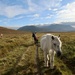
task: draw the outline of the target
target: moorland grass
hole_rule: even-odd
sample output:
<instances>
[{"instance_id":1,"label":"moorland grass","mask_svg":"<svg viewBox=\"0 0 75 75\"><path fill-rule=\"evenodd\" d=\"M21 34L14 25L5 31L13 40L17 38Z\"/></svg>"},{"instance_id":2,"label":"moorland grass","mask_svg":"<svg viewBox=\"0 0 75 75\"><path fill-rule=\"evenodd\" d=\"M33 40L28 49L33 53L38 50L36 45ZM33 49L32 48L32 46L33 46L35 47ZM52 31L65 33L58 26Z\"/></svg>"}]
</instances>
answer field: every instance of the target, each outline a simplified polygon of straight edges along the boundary
<instances>
[{"instance_id":1,"label":"moorland grass","mask_svg":"<svg viewBox=\"0 0 75 75\"><path fill-rule=\"evenodd\" d=\"M37 70L36 67L35 57L36 47L34 43L34 41L32 37L32 34L28 32L27 34L27 32L23 34L5 34L3 38L0 38L0 43L1 41L0 46L0 73L1 73L0 75L12 75L12 72L13 74L14 75L35 75ZM74 75L75 73L75 32L60 32L62 33L58 32L60 33L51 33L58 36L60 35L62 43L62 53L63 53L61 57L59 58L58 59L55 55L55 68L56 69L52 70L49 68L44 68L43 53L43 52L40 48L40 46L38 50L39 52L39 62L42 74L43 75ZM43 34L47 34L45 33L38 33L36 34L40 42L41 35L42 36ZM10 70L13 70L13 72L12 71Z\"/></svg>"}]
</instances>

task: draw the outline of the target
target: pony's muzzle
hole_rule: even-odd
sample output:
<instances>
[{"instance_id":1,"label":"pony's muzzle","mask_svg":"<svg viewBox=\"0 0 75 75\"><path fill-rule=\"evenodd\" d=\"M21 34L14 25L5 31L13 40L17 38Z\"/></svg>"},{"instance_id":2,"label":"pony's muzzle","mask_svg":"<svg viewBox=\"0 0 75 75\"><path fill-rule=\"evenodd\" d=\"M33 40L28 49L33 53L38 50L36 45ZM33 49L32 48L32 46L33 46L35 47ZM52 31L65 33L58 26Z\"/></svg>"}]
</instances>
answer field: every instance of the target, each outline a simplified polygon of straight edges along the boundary
<instances>
[{"instance_id":1,"label":"pony's muzzle","mask_svg":"<svg viewBox=\"0 0 75 75\"><path fill-rule=\"evenodd\" d=\"M62 53L60 52L62 51L57 51L57 56L60 57Z\"/></svg>"}]
</instances>

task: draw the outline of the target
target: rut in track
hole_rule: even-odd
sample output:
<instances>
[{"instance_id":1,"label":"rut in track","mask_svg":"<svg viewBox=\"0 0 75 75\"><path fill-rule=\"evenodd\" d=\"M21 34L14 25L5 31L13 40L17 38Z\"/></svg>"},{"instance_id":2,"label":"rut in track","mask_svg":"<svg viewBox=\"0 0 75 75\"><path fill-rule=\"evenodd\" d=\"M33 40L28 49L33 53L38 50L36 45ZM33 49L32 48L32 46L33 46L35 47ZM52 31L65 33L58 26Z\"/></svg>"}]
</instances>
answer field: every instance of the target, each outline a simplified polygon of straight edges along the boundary
<instances>
[{"instance_id":1,"label":"rut in track","mask_svg":"<svg viewBox=\"0 0 75 75\"><path fill-rule=\"evenodd\" d=\"M26 60L25 59L26 52L29 50L29 46L26 51L23 52L23 53L17 61L16 65L14 66L14 70L12 74L11 75L17 74L18 72L18 67L21 66L22 67L23 66L22 61Z\"/></svg>"}]
</instances>

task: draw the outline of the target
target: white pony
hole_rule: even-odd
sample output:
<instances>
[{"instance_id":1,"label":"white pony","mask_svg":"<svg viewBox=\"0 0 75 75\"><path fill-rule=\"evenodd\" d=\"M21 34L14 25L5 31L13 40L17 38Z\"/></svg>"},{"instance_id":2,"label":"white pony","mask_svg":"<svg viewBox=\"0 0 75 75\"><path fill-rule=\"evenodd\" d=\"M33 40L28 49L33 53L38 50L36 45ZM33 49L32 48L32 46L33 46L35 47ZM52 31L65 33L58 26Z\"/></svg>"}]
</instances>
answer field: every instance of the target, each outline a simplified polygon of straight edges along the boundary
<instances>
[{"instance_id":1,"label":"white pony","mask_svg":"<svg viewBox=\"0 0 75 75\"><path fill-rule=\"evenodd\" d=\"M40 41L41 48L44 52L44 57L45 67L49 67L49 62L50 64L50 68L53 69L54 67L54 56L56 51L57 56L60 56L62 51L61 50L62 42L60 41L60 37L52 35L53 34L45 34L47 35L43 35Z\"/></svg>"},{"instance_id":2,"label":"white pony","mask_svg":"<svg viewBox=\"0 0 75 75\"><path fill-rule=\"evenodd\" d=\"M1 33L0 35L2 39L3 35L3 34Z\"/></svg>"}]
</instances>

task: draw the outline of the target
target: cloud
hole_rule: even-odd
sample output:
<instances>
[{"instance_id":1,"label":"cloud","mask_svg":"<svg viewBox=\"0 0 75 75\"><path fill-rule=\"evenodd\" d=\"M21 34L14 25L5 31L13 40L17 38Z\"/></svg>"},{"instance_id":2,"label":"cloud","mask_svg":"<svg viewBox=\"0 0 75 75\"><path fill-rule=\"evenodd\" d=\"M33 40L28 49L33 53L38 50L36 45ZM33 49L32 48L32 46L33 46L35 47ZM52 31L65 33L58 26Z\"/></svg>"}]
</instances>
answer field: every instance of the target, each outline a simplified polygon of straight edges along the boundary
<instances>
[{"instance_id":1,"label":"cloud","mask_svg":"<svg viewBox=\"0 0 75 75\"><path fill-rule=\"evenodd\" d=\"M39 17L41 15L37 14L34 14L33 17Z\"/></svg>"},{"instance_id":2,"label":"cloud","mask_svg":"<svg viewBox=\"0 0 75 75\"><path fill-rule=\"evenodd\" d=\"M46 17L46 19L50 19L53 15L48 14Z\"/></svg>"},{"instance_id":3,"label":"cloud","mask_svg":"<svg viewBox=\"0 0 75 75\"><path fill-rule=\"evenodd\" d=\"M71 26L74 27L75 29L75 26Z\"/></svg>"},{"instance_id":4,"label":"cloud","mask_svg":"<svg viewBox=\"0 0 75 75\"><path fill-rule=\"evenodd\" d=\"M40 14L35 14L28 16L32 19L30 20L33 21L40 18Z\"/></svg>"},{"instance_id":5,"label":"cloud","mask_svg":"<svg viewBox=\"0 0 75 75\"><path fill-rule=\"evenodd\" d=\"M53 10L53 11L57 11L59 9L56 8L54 9Z\"/></svg>"},{"instance_id":6,"label":"cloud","mask_svg":"<svg viewBox=\"0 0 75 75\"><path fill-rule=\"evenodd\" d=\"M75 2L71 2L73 3L69 3L61 8L61 10L57 11L57 21L60 22L74 22L75 20Z\"/></svg>"},{"instance_id":7,"label":"cloud","mask_svg":"<svg viewBox=\"0 0 75 75\"><path fill-rule=\"evenodd\" d=\"M34 14L28 15L25 17L32 18L39 18L40 16L40 14L36 13Z\"/></svg>"},{"instance_id":8,"label":"cloud","mask_svg":"<svg viewBox=\"0 0 75 75\"><path fill-rule=\"evenodd\" d=\"M26 10L22 8L22 6L15 5L13 6L9 6L3 7L3 10L1 7L0 12L1 10L0 15L3 15L9 18L12 18L18 15L23 14L28 12Z\"/></svg>"},{"instance_id":9,"label":"cloud","mask_svg":"<svg viewBox=\"0 0 75 75\"><path fill-rule=\"evenodd\" d=\"M13 18L16 19L16 20L24 18L26 16L20 16Z\"/></svg>"},{"instance_id":10,"label":"cloud","mask_svg":"<svg viewBox=\"0 0 75 75\"><path fill-rule=\"evenodd\" d=\"M34 11L38 11L39 9L39 11L46 10L51 10L51 8L58 7L60 6L60 2L63 0L37 0L39 1L31 0L27 0L29 7L30 10Z\"/></svg>"},{"instance_id":11,"label":"cloud","mask_svg":"<svg viewBox=\"0 0 75 75\"><path fill-rule=\"evenodd\" d=\"M51 10L51 8L48 8L48 10Z\"/></svg>"},{"instance_id":12,"label":"cloud","mask_svg":"<svg viewBox=\"0 0 75 75\"><path fill-rule=\"evenodd\" d=\"M0 0L0 15L2 15L8 18L14 18L16 16L26 14L30 14L39 12L43 12L43 11L47 10L51 11L51 7L52 8L60 6L60 4L61 0L37 0L39 1L31 0L16 0L16 4L13 3L15 2L11 3L10 2L11 1L7 0L8 2L4 2L3 4ZM23 2L23 6L21 3L19 6L18 1ZM8 4L9 3L11 4ZM24 5L24 3L25 3L25 4ZM26 7L26 5L27 5L27 6Z\"/></svg>"},{"instance_id":13,"label":"cloud","mask_svg":"<svg viewBox=\"0 0 75 75\"><path fill-rule=\"evenodd\" d=\"M31 1L33 0L27 0L28 5L28 9L30 12L34 12L38 10L41 8L38 6L38 5L33 2ZM37 10L36 10L36 9L37 9Z\"/></svg>"},{"instance_id":14,"label":"cloud","mask_svg":"<svg viewBox=\"0 0 75 75\"><path fill-rule=\"evenodd\" d=\"M24 6L22 4L18 4L18 1L16 2L16 4L12 4L9 0L6 0L9 1L9 2L5 2L4 1L2 2L2 1L0 1L0 14L1 16L4 16L8 18L14 18L15 16L22 15L22 14L27 14L29 11L29 10L24 8ZM10 2L10 4L8 4ZM15 3L13 2L13 3Z\"/></svg>"}]
</instances>

